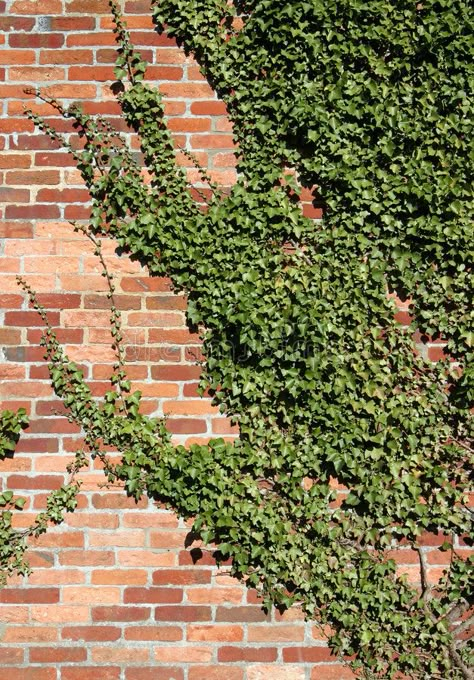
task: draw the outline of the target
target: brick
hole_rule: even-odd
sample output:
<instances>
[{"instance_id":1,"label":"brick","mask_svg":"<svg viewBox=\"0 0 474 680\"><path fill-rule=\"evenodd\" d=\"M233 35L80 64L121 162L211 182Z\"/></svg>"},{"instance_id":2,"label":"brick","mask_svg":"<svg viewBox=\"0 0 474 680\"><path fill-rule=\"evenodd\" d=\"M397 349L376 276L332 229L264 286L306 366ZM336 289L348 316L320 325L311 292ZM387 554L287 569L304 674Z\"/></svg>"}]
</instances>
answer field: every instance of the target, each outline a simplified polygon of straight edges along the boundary
<instances>
[{"instance_id":1,"label":"brick","mask_svg":"<svg viewBox=\"0 0 474 680\"><path fill-rule=\"evenodd\" d=\"M44 325L39 314L35 311L9 311L5 313L5 320L4 322L6 326L39 326L43 327ZM59 313L51 313L47 315L51 324L59 324Z\"/></svg>"},{"instance_id":2,"label":"brick","mask_svg":"<svg viewBox=\"0 0 474 680\"><path fill-rule=\"evenodd\" d=\"M37 198L38 201L46 203L52 202L53 203L84 203L88 201L90 197L89 192L85 189L62 189L57 188L53 189L42 189L38 191Z\"/></svg>"},{"instance_id":3,"label":"brick","mask_svg":"<svg viewBox=\"0 0 474 680\"><path fill-rule=\"evenodd\" d=\"M147 309L154 309L163 310L167 309L174 310L185 310L187 306L187 301L184 296L172 295L155 295L146 297L146 305Z\"/></svg>"},{"instance_id":4,"label":"brick","mask_svg":"<svg viewBox=\"0 0 474 680\"><path fill-rule=\"evenodd\" d=\"M63 648L59 647L42 647L38 648L30 648L29 653L29 657L30 663L61 663L80 662L85 661L87 657L87 653L85 649L81 647L74 648L74 647Z\"/></svg>"},{"instance_id":5,"label":"brick","mask_svg":"<svg viewBox=\"0 0 474 680\"><path fill-rule=\"evenodd\" d=\"M206 132L211 130L211 118L197 118L193 119L187 118L171 118L168 122L168 127L171 131L180 132Z\"/></svg>"},{"instance_id":6,"label":"brick","mask_svg":"<svg viewBox=\"0 0 474 680\"><path fill-rule=\"evenodd\" d=\"M58 442L57 438L44 438L38 437L28 438L24 436L21 437L16 449L17 453L52 453L58 451Z\"/></svg>"},{"instance_id":7,"label":"brick","mask_svg":"<svg viewBox=\"0 0 474 680\"><path fill-rule=\"evenodd\" d=\"M73 667L65 666L61 668L61 680L85 680L91 678L100 678L100 680L119 680L121 673L120 667L104 666L81 666Z\"/></svg>"},{"instance_id":8,"label":"brick","mask_svg":"<svg viewBox=\"0 0 474 680\"><path fill-rule=\"evenodd\" d=\"M153 668L128 668L125 672L125 680L184 680L184 671L180 668L160 666L153 665Z\"/></svg>"},{"instance_id":9,"label":"brick","mask_svg":"<svg viewBox=\"0 0 474 680\"><path fill-rule=\"evenodd\" d=\"M144 313L140 312L129 312L127 320L129 325L142 327L153 326L162 328L165 327L182 327L184 324L184 317L182 313L178 312L148 312Z\"/></svg>"},{"instance_id":10,"label":"brick","mask_svg":"<svg viewBox=\"0 0 474 680\"><path fill-rule=\"evenodd\" d=\"M217 116L226 115L227 111L224 102L214 99L214 100L191 102L191 113L195 115Z\"/></svg>"},{"instance_id":11,"label":"brick","mask_svg":"<svg viewBox=\"0 0 474 680\"><path fill-rule=\"evenodd\" d=\"M10 148L17 150L51 150L58 149L62 146L59 141L54 140L38 133L36 134L17 134L11 141ZM46 88L52 96L52 90L60 89L57 87ZM43 94L47 94L46 90ZM1 93L1 88L0 89L0 95Z\"/></svg>"},{"instance_id":12,"label":"brick","mask_svg":"<svg viewBox=\"0 0 474 680\"><path fill-rule=\"evenodd\" d=\"M147 581L147 572L143 569L95 569L92 573L91 582L96 585L144 585Z\"/></svg>"},{"instance_id":13,"label":"brick","mask_svg":"<svg viewBox=\"0 0 474 680\"><path fill-rule=\"evenodd\" d=\"M97 606L92 608L92 621L99 621L109 622L120 621L141 621L146 620L149 618L151 610L149 607L138 607L116 606L111 607L105 606Z\"/></svg>"},{"instance_id":14,"label":"brick","mask_svg":"<svg viewBox=\"0 0 474 680\"><path fill-rule=\"evenodd\" d=\"M54 567L54 556L52 552L34 550L36 551L28 551L28 559L29 563L32 568L44 569L48 569Z\"/></svg>"},{"instance_id":15,"label":"brick","mask_svg":"<svg viewBox=\"0 0 474 680\"><path fill-rule=\"evenodd\" d=\"M283 662L315 663L327 661L335 661L336 659L327 647L307 647L293 647L283 648L282 654L283 654Z\"/></svg>"},{"instance_id":16,"label":"brick","mask_svg":"<svg viewBox=\"0 0 474 680\"><path fill-rule=\"evenodd\" d=\"M0 31L31 31L34 26L35 22L34 18L28 18L8 16L0 17Z\"/></svg>"},{"instance_id":17,"label":"brick","mask_svg":"<svg viewBox=\"0 0 474 680\"><path fill-rule=\"evenodd\" d=\"M133 648L128 646L127 648L114 648L110 646L99 648L92 648L92 661L99 663L135 664L148 662L150 658L150 651L146 648Z\"/></svg>"},{"instance_id":18,"label":"brick","mask_svg":"<svg viewBox=\"0 0 474 680\"><path fill-rule=\"evenodd\" d=\"M91 31L95 28L96 22L95 18L92 16L74 17L58 16L56 17L51 17L51 30L64 32L73 31ZM63 37L61 32L61 37Z\"/></svg>"},{"instance_id":19,"label":"brick","mask_svg":"<svg viewBox=\"0 0 474 680\"><path fill-rule=\"evenodd\" d=\"M25 366L19 365L0 365L0 380L4 381L11 380L21 380L25 378L26 370Z\"/></svg>"},{"instance_id":20,"label":"brick","mask_svg":"<svg viewBox=\"0 0 474 680\"><path fill-rule=\"evenodd\" d=\"M205 420L201 420L189 418L169 418L167 421L167 429L174 434L192 434L203 433L207 431L207 424Z\"/></svg>"},{"instance_id":21,"label":"brick","mask_svg":"<svg viewBox=\"0 0 474 680\"><path fill-rule=\"evenodd\" d=\"M123 277L120 283L122 290L129 292L137 292L142 294L145 292L169 292L171 289L171 283L169 279L164 277L158 277L154 278L148 277Z\"/></svg>"},{"instance_id":22,"label":"brick","mask_svg":"<svg viewBox=\"0 0 474 680\"><path fill-rule=\"evenodd\" d=\"M127 512L121 519L122 526L127 527L137 527L148 528L152 526L158 527L177 528L179 523L178 517L170 511L155 508L152 512Z\"/></svg>"},{"instance_id":23,"label":"brick","mask_svg":"<svg viewBox=\"0 0 474 680\"><path fill-rule=\"evenodd\" d=\"M23 206L11 205L6 206L5 215L8 219L57 219L60 214L58 206L45 204L39 204L35 205L27 205Z\"/></svg>"},{"instance_id":24,"label":"brick","mask_svg":"<svg viewBox=\"0 0 474 680\"><path fill-rule=\"evenodd\" d=\"M31 539L30 543L32 547L37 548L82 548L84 545L84 536L83 532L64 531L64 530L55 531L52 528L51 530L35 539Z\"/></svg>"},{"instance_id":25,"label":"brick","mask_svg":"<svg viewBox=\"0 0 474 680\"><path fill-rule=\"evenodd\" d=\"M62 476L52 475L36 475L31 477L23 475L11 475L9 478L9 487L12 489L24 490L28 489L35 490L44 489L48 490L59 489L64 482L64 478Z\"/></svg>"},{"instance_id":26,"label":"brick","mask_svg":"<svg viewBox=\"0 0 474 680\"><path fill-rule=\"evenodd\" d=\"M110 310L111 303L106 294L99 294L87 295L84 296L84 307L87 309L105 309ZM114 300L116 308L121 310L138 309L141 307L141 297L137 295L115 295Z\"/></svg>"},{"instance_id":27,"label":"brick","mask_svg":"<svg viewBox=\"0 0 474 680\"><path fill-rule=\"evenodd\" d=\"M66 604L79 604L87 601L91 605L104 605L108 604L113 605L119 604L121 597L120 589L116 587L102 587L98 588L94 586L64 586L62 589L62 601Z\"/></svg>"},{"instance_id":28,"label":"brick","mask_svg":"<svg viewBox=\"0 0 474 680\"><path fill-rule=\"evenodd\" d=\"M248 646L244 648L243 647L223 646L218 651L218 662L244 662L248 663L255 662L269 662L276 661L277 657L277 648L256 647L254 648Z\"/></svg>"},{"instance_id":29,"label":"brick","mask_svg":"<svg viewBox=\"0 0 474 680\"><path fill-rule=\"evenodd\" d=\"M195 603L222 604L240 604L242 601L244 592L241 586L235 585L226 587L221 586L213 587L199 587L189 588L187 591L187 601Z\"/></svg>"},{"instance_id":30,"label":"brick","mask_svg":"<svg viewBox=\"0 0 474 680\"><path fill-rule=\"evenodd\" d=\"M39 585L43 586L50 585L81 584L85 582L85 575L83 571L78 569L72 569L50 570L46 571L36 569L28 578L28 583L32 585Z\"/></svg>"},{"instance_id":31,"label":"brick","mask_svg":"<svg viewBox=\"0 0 474 680\"><path fill-rule=\"evenodd\" d=\"M27 203L30 199L30 194L29 190L24 189L8 188L0 188L0 203L14 202L21 203ZM1 128L0 132L2 132Z\"/></svg>"},{"instance_id":32,"label":"brick","mask_svg":"<svg viewBox=\"0 0 474 680\"><path fill-rule=\"evenodd\" d=\"M229 152L225 153L217 153L213 155L212 159L213 167L217 168L218 167L234 167L236 164L236 158L235 154Z\"/></svg>"},{"instance_id":33,"label":"brick","mask_svg":"<svg viewBox=\"0 0 474 680\"><path fill-rule=\"evenodd\" d=\"M23 667L19 668L2 666L2 675L9 680L56 680L56 668L51 668L31 667L27 668Z\"/></svg>"},{"instance_id":34,"label":"brick","mask_svg":"<svg viewBox=\"0 0 474 680\"><path fill-rule=\"evenodd\" d=\"M16 345L20 343L21 337L21 331L16 329L0 328L0 345Z\"/></svg>"},{"instance_id":35,"label":"brick","mask_svg":"<svg viewBox=\"0 0 474 680\"><path fill-rule=\"evenodd\" d=\"M113 66L84 66L71 66L68 70L68 77L69 81L102 82L111 81L115 81L114 70ZM54 79L58 80L61 78L56 78Z\"/></svg>"},{"instance_id":36,"label":"brick","mask_svg":"<svg viewBox=\"0 0 474 680\"><path fill-rule=\"evenodd\" d=\"M115 530L113 533L103 533L97 534L95 533L90 535L89 542L90 547L139 547L145 545L145 534L143 530L135 529L136 530L120 531Z\"/></svg>"},{"instance_id":37,"label":"brick","mask_svg":"<svg viewBox=\"0 0 474 680\"><path fill-rule=\"evenodd\" d=\"M62 68L42 67L36 66L32 67L22 66L17 67L9 67L9 82L18 81L22 83L27 82L35 84L39 81L44 82L65 80L65 70Z\"/></svg>"},{"instance_id":38,"label":"brick","mask_svg":"<svg viewBox=\"0 0 474 680\"><path fill-rule=\"evenodd\" d=\"M256 665L248 665L246 680L268 680L269 677L273 680L306 680L306 672L304 668L295 666L283 665L279 667L274 664L272 665L267 665L260 664Z\"/></svg>"},{"instance_id":39,"label":"brick","mask_svg":"<svg viewBox=\"0 0 474 680\"><path fill-rule=\"evenodd\" d=\"M191 605L187 606L159 606L155 608L155 621L165 621L176 622L181 621L186 622L209 621L211 620L211 608L207 606L196 606Z\"/></svg>"},{"instance_id":40,"label":"brick","mask_svg":"<svg viewBox=\"0 0 474 680\"><path fill-rule=\"evenodd\" d=\"M115 563L115 557L113 551L97 550L68 550L60 552L59 559L61 565L86 566L113 566Z\"/></svg>"},{"instance_id":41,"label":"brick","mask_svg":"<svg viewBox=\"0 0 474 680\"><path fill-rule=\"evenodd\" d=\"M26 626L17 626L11 626L5 629L3 634L2 641L4 643L17 642L30 644L44 642L56 642L58 635L57 629L50 627L39 627L30 625Z\"/></svg>"},{"instance_id":42,"label":"brick","mask_svg":"<svg viewBox=\"0 0 474 680\"><path fill-rule=\"evenodd\" d=\"M32 49L39 48L46 48L55 49L61 47L64 43L64 36L60 33L27 33L16 33L9 36L9 46L15 48L28 48Z\"/></svg>"},{"instance_id":43,"label":"brick","mask_svg":"<svg viewBox=\"0 0 474 680\"><path fill-rule=\"evenodd\" d=\"M212 624L210 625L198 625L196 624L187 626L187 640L192 641L217 642L241 642L243 639L243 626L239 625Z\"/></svg>"},{"instance_id":44,"label":"brick","mask_svg":"<svg viewBox=\"0 0 474 680\"><path fill-rule=\"evenodd\" d=\"M55 49L50 50L42 50L40 53L40 57L39 64L63 64L67 65L74 64L93 64L93 50L69 49L63 50Z\"/></svg>"},{"instance_id":45,"label":"brick","mask_svg":"<svg viewBox=\"0 0 474 680\"><path fill-rule=\"evenodd\" d=\"M123 633L126 640L168 642L182 641L183 636L183 632L181 628L177 626L154 626L128 626Z\"/></svg>"},{"instance_id":46,"label":"brick","mask_svg":"<svg viewBox=\"0 0 474 680\"><path fill-rule=\"evenodd\" d=\"M191 135L191 147L194 149L218 149L231 149L234 145L233 136L228 134L205 134L201 135Z\"/></svg>"},{"instance_id":47,"label":"brick","mask_svg":"<svg viewBox=\"0 0 474 680\"><path fill-rule=\"evenodd\" d=\"M3 646L0 649L0 666L8 663L17 664L24 664L24 649L14 647L10 648Z\"/></svg>"},{"instance_id":48,"label":"brick","mask_svg":"<svg viewBox=\"0 0 474 680\"><path fill-rule=\"evenodd\" d=\"M127 587L124 591L124 598L123 600L125 604L150 603L180 603L183 599L183 591L181 588L165 587L151 587L147 588L139 587Z\"/></svg>"},{"instance_id":49,"label":"brick","mask_svg":"<svg viewBox=\"0 0 474 680\"><path fill-rule=\"evenodd\" d=\"M188 680L203 680L204 678L207 680L227 680L244 680L244 671L243 669L230 666L224 666L220 664L218 667L214 666L204 666L192 667L189 669ZM269 675L265 680L274 676Z\"/></svg>"},{"instance_id":50,"label":"brick","mask_svg":"<svg viewBox=\"0 0 474 680\"><path fill-rule=\"evenodd\" d=\"M81 15L108 14L109 12L109 4L107 0L66 0L66 13L77 13Z\"/></svg>"},{"instance_id":51,"label":"brick","mask_svg":"<svg viewBox=\"0 0 474 680\"><path fill-rule=\"evenodd\" d=\"M66 44L68 47L85 46L115 46L116 44L114 37L110 32L102 33L96 31L93 33L77 33L79 34L72 33L66 37Z\"/></svg>"},{"instance_id":52,"label":"brick","mask_svg":"<svg viewBox=\"0 0 474 680\"><path fill-rule=\"evenodd\" d=\"M270 625L248 625L248 642L271 642L275 643L294 642L303 642L305 635L305 629L303 625L279 625L274 624Z\"/></svg>"},{"instance_id":53,"label":"brick","mask_svg":"<svg viewBox=\"0 0 474 680\"><path fill-rule=\"evenodd\" d=\"M3 65L7 65L11 64L16 65L34 64L36 60L36 55L33 49L10 49L7 51L2 51L1 58Z\"/></svg>"},{"instance_id":54,"label":"brick","mask_svg":"<svg viewBox=\"0 0 474 680\"><path fill-rule=\"evenodd\" d=\"M160 645L155 651L155 660L164 663L205 663L211 661L213 654L213 650L205 647L193 647L188 645L184 646L182 644L172 647L167 647Z\"/></svg>"},{"instance_id":55,"label":"brick","mask_svg":"<svg viewBox=\"0 0 474 680\"><path fill-rule=\"evenodd\" d=\"M200 567L207 566L216 567L216 562L212 552L208 551L204 551L199 548L196 548L191 550L182 550L179 554L179 565L182 566L194 565L199 564Z\"/></svg>"},{"instance_id":56,"label":"brick","mask_svg":"<svg viewBox=\"0 0 474 680\"><path fill-rule=\"evenodd\" d=\"M311 680L356 680L357 676L348 668L339 664L329 664L327 665L318 665L313 668L311 676Z\"/></svg>"},{"instance_id":57,"label":"brick","mask_svg":"<svg viewBox=\"0 0 474 680\"><path fill-rule=\"evenodd\" d=\"M62 4L61 0L41 0L41 5L39 6L30 0L17 0L11 4L10 10L12 14L37 14L41 15L46 14L56 14L62 12Z\"/></svg>"},{"instance_id":58,"label":"brick","mask_svg":"<svg viewBox=\"0 0 474 680\"><path fill-rule=\"evenodd\" d=\"M169 362L174 361L178 362L181 358L181 351L179 347L146 347L132 346L125 348L126 360L129 362L143 362L152 363L162 361Z\"/></svg>"},{"instance_id":59,"label":"brick","mask_svg":"<svg viewBox=\"0 0 474 680\"><path fill-rule=\"evenodd\" d=\"M30 620L34 623L38 622L42 624L63 624L72 621L79 623L85 623L89 620L90 610L88 606L80 606L59 604L61 605L30 605Z\"/></svg>"},{"instance_id":60,"label":"brick","mask_svg":"<svg viewBox=\"0 0 474 680\"><path fill-rule=\"evenodd\" d=\"M49 152L37 152L34 156L34 163L36 167L42 166L65 167L71 167L74 162L72 157L68 152L54 151ZM52 184L57 184L57 182L53 182Z\"/></svg>"},{"instance_id":61,"label":"brick","mask_svg":"<svg viewBox=\"0 0 474 680\"><path fill-rule=\"evenodd\" d=\"M145 498L137 502L133 499L128 497L123 493L109 493L103 494L94 494L92 497L92 506L99 509L111 509L115 510L122 509L135 509L146 506L146 502Z\"/></svg>"},{"instance_id":62,"label":"brick","mask_svg":"<svg viewBox=\"0 0 474 680\"><path fill-rule=\"evenodd\" d=\"M203 570L205 569L192 568L194 569L161 569L154 572L152 577L154 585L179 585L202 584L210 584L212 573L209 569Z\"/></svg>"},{"instance_id":63,"label":"brick","mask_svg":"<svg viewBox=\"0 0 474 680\"><path fill-rule=\"evenodd\" d=\"M269 621L269 614L266 614L261 608L254 606L239 606L227 607L223 606L216 609L216 621L221 622L248 622Z\"/></svg>"},{"instance_id":64,"label":"brick","mask_svg":"<svg viewBox=\"0 0 474 680\"><path fill-rule=\"evenodd\" d=\"M33 235L33 228L31 223L25 222L26 223L18 222L8 222L4 221L4 222L0 224L0 238L32 239Z\"/></svg>"},{"instance_id":65,"label":"brick","mask_svg":"<svg viewBox=\"0 0 474 680\"><path fill-rule=\"evenodd\" d=\"M175 365L160 365L151 367L151 376L153 380L162 381L187 381L199 379L202 371L201 367L197 366Z\"/></svg>"},{"instance_id":66,"label":"brick","mask_svg":"<svg viewBox=\"0 0 474 680\"><path fill-rule=\"evenodd\" d=\"M99 625L89 626L67 626L61 629L61 638L67 640L84 641L88 642L93 641L113 641L118 640L121 635L121 628L109 625Z\"/></svg>"},{"instance_id":67,"label":"brick","mask_svg":"<svg viewBox=\"0 0 474 680\"><path fill-rule=\"evenodd\" d=\"M210 400L202 399L194 399L196 400L165 401L163 404L163 411L164 415L174 416L175 415L200 415L219 414L217 407L212 406Z\"/></svg>"}]
</instances>

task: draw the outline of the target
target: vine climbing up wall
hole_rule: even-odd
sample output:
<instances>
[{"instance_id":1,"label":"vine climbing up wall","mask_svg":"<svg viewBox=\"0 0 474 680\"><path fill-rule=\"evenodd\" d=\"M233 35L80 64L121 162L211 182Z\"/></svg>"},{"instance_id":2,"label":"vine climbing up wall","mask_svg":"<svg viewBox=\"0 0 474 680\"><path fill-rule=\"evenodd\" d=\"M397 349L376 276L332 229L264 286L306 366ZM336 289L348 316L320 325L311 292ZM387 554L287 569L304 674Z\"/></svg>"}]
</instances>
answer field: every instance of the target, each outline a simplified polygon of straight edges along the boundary
<instances>
[{"instance_id":1,"label":"vine climbing up wall","mask_svg":"<svg viewBox=\"0 0 474 680\"><path fill-rule=\"evenodd\" d=\"M175 290L186 294L188 326L202 335L205 361L199 386L239 428L239 440L175 446L166 422L140 413L141 396L128 381L114 286L105 269L116 358L105 400L97 402L81 371L62 350L39 299L26 280L20 282L47 329L43 337L54 390L85 433L86 451L102 463L110 483L123 483L128 494L139 500L146 494L192 520L193 536L217 547L218 560L231 559L231 573L256 590L267 608L299 605L305 616L330 627L329 642L335 653L353 657L353 667L369 677L471 677L468 637L472 564L458 548L462 535L469 532L471 516L468 504L472 385L470 306L472 184L466 160L470 152L468 83L471 76L472 28L465 2L381 5L247 2L154 2L154 21L192 53L228 109L238 147L237 178L230 191L222 189L187 151L204 186L195 196L177 159L159 89L147 83L147 64L133 46L117 6L112 5L118 48L114 88L124 121L140 140L139 158L108 121L37 91L36 95L72 124L82 142L79 147L41 115L32 111L29 118L54 142L70 152L92 197L91 218L84 230L102 261L99 237L115 237L121 249L155 276L169 276ZM449 566L436 586L429 580L425 533L443 532L439 554L449 553ZM420 591L398 573L392 550L407 544L419 560ZM414 329L434 340L444 338L450 358L433 365L415 347ZM319 224L304 215L299 198L304 188L326 208ZM396 319L395 299L408 300L412 325L404 329ZM70 469L76 473L88 459L81 449ZM111 446L121 454L118 462L106 452Z\"/></svg>"}]
</instances>

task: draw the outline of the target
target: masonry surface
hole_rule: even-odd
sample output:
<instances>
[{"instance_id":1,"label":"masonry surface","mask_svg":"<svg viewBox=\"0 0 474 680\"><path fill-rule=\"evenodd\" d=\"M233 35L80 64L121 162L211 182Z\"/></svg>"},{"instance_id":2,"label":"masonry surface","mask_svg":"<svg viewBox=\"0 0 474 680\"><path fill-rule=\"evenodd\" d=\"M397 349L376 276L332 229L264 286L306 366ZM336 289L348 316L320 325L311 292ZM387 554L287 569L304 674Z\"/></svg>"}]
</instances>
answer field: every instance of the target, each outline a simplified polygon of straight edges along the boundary
<instances>
[{"instance_id":1,"label":"masonry surface","mask_svg":"<svg viewBox=\"0 0 474 680\"><path fill-rule=\"evenodd\" d=\"M9 680L271 680L346 680L354 676L331 656L320 628L304 622L298 609L265 615L255 595L229 576L227 567L216 568L211 553L197 543L187 547L188 525L169 511L146 502L135 504L118 488L103 488L104 476L97 465L85 473L77 511L30 546L29 558L34 573L27 579L14 578L0 593L0 669ZM80 444L80 432L61 413L61 404L54 397L39 342L42 324L19 290L15 278L20 273L36 291L71 358L78 361L98 396L106 389L113 361L105 280L87 239L73 231L70 221L88 219L88 195L69 156L37 131L22 112L25 105L46 116L60 130L63 123L51 110L23 91L34 86L66 103L81 102L86 111L101 113L119 126L118 109L109 86L113 80L114 43L107 0L0 0L1 99L0 142L0 408L26 407L32 423L21 439L14 457L0 463L1 484L30 499L20 519L26 526L44 506L46 494L63 483L66 466ZM177 442L203 441L212 436L237 436L227 420L197 394L200 353L199 337L188 332L184 319L185 299L175 295L166 279L153 279L125 256L117 255L113 241L102 244L109 268L116 275L117 301L122 313L129 373L134 388L143 391L146 412L165 416ZM159 82L177 147L190 148L218 184L231 185L234 179L231 128L223 106L200 75L198 67L170 40L153 32L148 1L125 1L124 11L135 42L150 64L148 77ZM417 556L404 549L397 554L402 570L417 577ZM426 548L433 580L440 574L439 551ZM189 166L189 182L197 184L199 175ZM427 349L433 359L440 348ZM178 151L180 163L191 165Z\"/></svg>"}]
</instances>

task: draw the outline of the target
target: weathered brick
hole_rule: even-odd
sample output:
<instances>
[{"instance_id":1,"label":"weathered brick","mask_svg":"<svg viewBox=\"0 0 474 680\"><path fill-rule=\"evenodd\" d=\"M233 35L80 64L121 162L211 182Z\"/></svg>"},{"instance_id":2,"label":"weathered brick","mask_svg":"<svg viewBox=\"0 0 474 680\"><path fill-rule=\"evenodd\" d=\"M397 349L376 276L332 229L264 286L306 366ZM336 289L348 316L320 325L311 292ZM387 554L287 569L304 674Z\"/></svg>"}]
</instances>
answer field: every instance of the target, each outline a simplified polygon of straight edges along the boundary
<instances>
[{"instance_id":1,"label":"weathered brick","mask_svg":"<svg viewBox=\"0 0 474 680\"><path fill-rule=\"evenodd\" d=\"M330 650L326 647L307 646L305 647L291 647L283 648L282 654L284 662L295 662L302 663L313 662L311 663L330 661L336 661L336 657L333 656Z\"/></svg>"},{"instance_id":2,"label":"weathered brick","mask_svg":"<svg viewBox=\"0 0 474 680\"><path fill-rule=\"evenodd\" d=\"M181 641L183 637L183 632L181 628L177 626L161 626L154 625L150 626L129 626L126 628L124 633L125 639L130 640L143 641L172 642Z\"/></svg>"},{"instance_id":3,"label":"weathered brick","mask_svg":"<svg viewBox=\"0 0 474 680\"><path fill-rule=\"evenodd\" d=\"M2 675L9 680L56 680L57 676L55 667L12 667L2 666Z\"/></svg>"},{"instance_id":4,"label":"weathered brick","mask_svg":"<svg viewBox=\"0 0 474 680\"><path fill-rule=\"evenodd\" d=\"M92 621L98 621L109 622L122 621L126 622L131 621L142 621L146 620L150 617L151 609L148 607L141 607L115 606L111 607L105 606L97 606L92 608Z\"/></svg>"},{"instance_id":5,"label":"weathered brick","mask_svg":"<svg viewBox=\"0 0 474 680\"><path fill-rule=\"evenodd\" d=\"M225 666L219 663L219 666L198 666L190 667L188 676L189 680L202 680L204 677L207 680L221 680L224 678L227 680L243 680L244 676L244 670L233 666ZM271 674L267 677L273 677Z\"/></svg>"},{"instance_id":6,"label":"weathered brick","mask_svg":"<svg viewBox=\"0 0 474 680\"><path fill-rule=\"evenodd\" d=\"M186 622L209 621L211 620L211 608L207 606L199 606L190 605L186 606L159 606L155 608L155 621L165 621L176 622L181 621Z\"/></svg>"},{"instance_id":7,"label":"weathered brick","mask_svg":"<svg viewBox=\"0 0 474 680\"><path fill-rule=\"evenodd\" d=\"M272 662L276 660L277 656L277 648L261 647L251 647L223 646L218 651L218 662Z\"/></svg>"},{"instance_id":8,"label":"weathered brick","mask_svg":"<svg viewBox=\"0 0 474 680\"><path fill-rule=\"evenodd\" d=\"M150 603L180 603L183 599L183 591L181 588L165 587L151 587L147 588L139 587L127 587L124 591L124 598L123 600L125 604Z\"/></svg>"},{"instance_id":9,"label":"weathered brick","mask_svg":"<svg viewBox=\"0 0 474 680\"><path fill-rule=\"evenodd\" d=\"M64 640L87 641L115 641L121 636L121 630L119 627L107 625L100 625L86 626L67 626L61 629L61 636Z\"/></svg>"},{"instance_id":10,"label":"weathered brick","mask_svg":"<svg viewBox=\"0 0 474 680\"><path fill-rule=\"evenodd\" d=\"M86 660L87 656L87 651L82 647L40 647L38 648L30 648L29 653L29 659L31 663L62 663L81 662Z\"/></svg>"},{"instance_id":11,"label":"weathered brick","mask_svg":"<svg viewBox=\"0 0 474 680\"><path fill-rule=\"evenodd\" d=\"M184 672L182 668L174 667L153 665L153 667L133 668L126 668L125 675L126 680L184 680Z\"/></svg>"},{"instance_id":12,"label":"weathered brick","mask_svg":"<svg viewBox=\"0 0 474 680\"><path fill-rule=\"evenodd\" d=\"M100 678L100 680L119 680L121 673L120 667L116 667L106 665L102 666L64 666L61 670L61 680L85 680L89 678Z\"/></svg>"}]
</instances>

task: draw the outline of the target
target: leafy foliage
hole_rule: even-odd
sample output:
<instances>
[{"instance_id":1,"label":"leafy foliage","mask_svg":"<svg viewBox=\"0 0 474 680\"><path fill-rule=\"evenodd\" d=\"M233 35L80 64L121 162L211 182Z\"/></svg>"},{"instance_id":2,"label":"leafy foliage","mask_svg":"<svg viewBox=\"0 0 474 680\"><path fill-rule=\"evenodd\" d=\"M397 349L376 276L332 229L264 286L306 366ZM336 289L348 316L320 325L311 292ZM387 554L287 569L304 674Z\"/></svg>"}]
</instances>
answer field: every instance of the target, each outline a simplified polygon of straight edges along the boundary
<instances>
[{"instance_id":1,"label":"leafy foliage","mask_svg":"<svg viewBox=\"0 0 474 680\"><path fill-rule=\"evenodd\" d=\"M24 497L15 496L13 491L9 489L4 490L0 495L0 586L4 586L7 582L9 576L16 574L24 575L30 573L29 564L25 558L28 537L36 537L46 532L51 522L60 523L63 519L64 512L74 510L76 506L76 498L80 483L73 483L73 477L78 468L76 460L69 471L72 473L70 482L48 495L46 510L36 516L35 520L29 527L20 530L15 527L14 522L16 512L23 510L27 501ZM28 428L29 421L25 409L21 408L16 412L6 410L0 413L0 461L13 454L22 429ZM30 290L31 296L35 300L34 292ZM83 458L82 465L86 462Z\"/></svg>"},{"instance_id":2,"label":"leafy foliage","mask_svg":"<svg viewBox=\"0 0 474 680\"><path fill-rule=\"evenodd\" d=\"M285 607L298 602L306 614L332 626L331 646L339 655L357 655L353 665L370 678L472 678L472 642L466 634L472 602L473 560L463 561L455 551L456 537L471 530L472 511L466 505L472 459L472 221L472 89L472 12L464 0L412 2L237 0L156 0L153 11L159 31L166 27L196 58L219 96L226 102L238 145L238 180L228 193L217 188L201 172L211 191L205 209L192 198L183 170L177 165L159 91L145 82L146 65L134 49L118 8L112 4L118 42L117 95L126 123L140 138L142 159L135 158L123 137L104 120L51 101L74 125L85 144L77 151L41 118L30 114L40 128L71 150L93 199L89 235L113 235L124 250L148 266L151 275L166 275L188 296L187 321L202 331L205 357L201 385L240 427L239 441L173 447L164 422L140 415L140 393L132 393L123 369L119 317L112 303L112 332L118 353L110 390L101 404L94 401L80 371L66 359L49 328L44 338L54 388L84 429L90 450L104 459L109 480L122 480L128 493L137 498L147 492L194 521L193 531L232 560L232 572L260 592L266 605ZM421 536L426 532L444 532L452 563L436 590L429 584ZM396 573L396 565L386 554L402 542L419 551L421 594ZM416 351L413 330L446 339L451 360L430 364ZM301 215L300 187L311 187L315 200L325 203L325 218L317 224ZM410 300L413 328L403 328L395 320L394 296ZM122 463L114 467L100 451L111 444L122 453ZM143 181L142 163L147 167L151 182Z\"/></svg>"}]
</instances>

